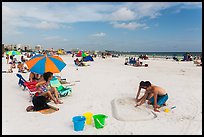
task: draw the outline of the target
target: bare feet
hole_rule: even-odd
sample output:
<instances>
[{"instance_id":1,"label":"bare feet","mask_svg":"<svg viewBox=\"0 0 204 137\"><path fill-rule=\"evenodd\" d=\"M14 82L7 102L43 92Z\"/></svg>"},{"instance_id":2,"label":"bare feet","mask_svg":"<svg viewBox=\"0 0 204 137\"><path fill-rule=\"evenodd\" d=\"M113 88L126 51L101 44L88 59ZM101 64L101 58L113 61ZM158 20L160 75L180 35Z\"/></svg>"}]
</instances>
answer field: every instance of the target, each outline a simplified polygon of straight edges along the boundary
<instances>
[{"instance_id":1,"label":"bare feet","mask_svg":"<svg viewBox=\"0 0 204 137\"><path fill-rule=\"evenodd\" d=\"M59 100L57 100L58 104L63 104L63 102Z\"/></svg>"},{"instance_id":2,"label":"bare feet","mask_svg":"<svg viewBox=\"0 0 204 137\"><path fill-rule=\"evenodd\" d=\"M149 106L151 103L150 101L147 102Z\"/></svg>"},{"instance_id":3,"label":"bare feet","mask_svg":"<svg viewBox=\"0 0 204 137\"><path fill-rule=\"evenodd\" d=\"M34 111L34 106L28 106L26 109L27 112L31 112Z\"/></svg>"},{"instance_id":4,"label":"bare feet","mask_svg":"<svg viewBox=\"0 0 204 137\"><path fill-rule=\"evenodd\" d=\"M55 102L53 103L58 104L58 101L56 100L53 101Z\"/></svg>"},{"instance_id":5,"label":"bare feet","mask_svg":"<svg viewBox=\"0 0 204 137\"><path fill-rule=\"evenodd\" d=\"M161 112L157 109L154 109L155 112Z\"/></svg>"}]
</instances>

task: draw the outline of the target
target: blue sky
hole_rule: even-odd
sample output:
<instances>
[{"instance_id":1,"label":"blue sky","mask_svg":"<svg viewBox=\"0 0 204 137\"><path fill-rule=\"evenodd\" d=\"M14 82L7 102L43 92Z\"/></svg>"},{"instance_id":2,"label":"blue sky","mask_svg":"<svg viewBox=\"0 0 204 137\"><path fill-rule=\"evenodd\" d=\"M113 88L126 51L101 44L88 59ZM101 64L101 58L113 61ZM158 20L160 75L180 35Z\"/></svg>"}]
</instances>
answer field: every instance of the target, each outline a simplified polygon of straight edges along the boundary
<instances>
[{"instance_id":1,"label":"blue sky","mask_svg":"<svg viewBox=\"0 0 204 137\"><path fill-rule=\"evenodd\" d=\"M198 2L128 2L118 2L104 3L97 2L93 3L77 2L27 2L10 3L3 2L2 5L2 42L6 44L28 44L34 47L34 46L39 44L46 48L44 49L53 47L55 49L62 48L69 50L72 48L78 48L84 50L102 50L133 51L202 51L202 3Z\"/></svg>"}]
</instances>

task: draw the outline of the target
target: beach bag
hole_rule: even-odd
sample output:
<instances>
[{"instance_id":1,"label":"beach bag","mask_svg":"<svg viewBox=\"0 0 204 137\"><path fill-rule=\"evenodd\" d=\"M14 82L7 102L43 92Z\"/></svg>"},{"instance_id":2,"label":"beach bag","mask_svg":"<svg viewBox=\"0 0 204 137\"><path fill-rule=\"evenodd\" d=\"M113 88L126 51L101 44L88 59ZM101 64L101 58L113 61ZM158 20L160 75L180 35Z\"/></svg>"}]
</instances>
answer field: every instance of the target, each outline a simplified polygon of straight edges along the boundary
<instances>
[{"instance_id":1,"label":"beach bag","mask_svg":"<svg viewBox=\"0 0 204 137\"><path fill-rule=\"evenodd\" d=\"M46 98L43 96L34 96L32 102L34 106L34 111L43 110L41 109L46 109L50 108L47 104Z\"/></svg>"}]
</instances>

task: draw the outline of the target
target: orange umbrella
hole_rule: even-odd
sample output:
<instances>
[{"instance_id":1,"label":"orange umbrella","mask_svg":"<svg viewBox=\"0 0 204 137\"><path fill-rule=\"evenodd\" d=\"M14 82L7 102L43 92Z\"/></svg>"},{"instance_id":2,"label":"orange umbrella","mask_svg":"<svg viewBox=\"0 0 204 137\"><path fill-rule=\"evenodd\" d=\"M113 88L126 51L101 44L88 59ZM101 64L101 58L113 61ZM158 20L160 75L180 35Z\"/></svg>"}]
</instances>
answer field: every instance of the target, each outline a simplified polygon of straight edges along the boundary
<instances>
[{"instance_id":1,"label":"orange umbrella","mask_svg":"<svg viewBox=\"0 0 204 137\"><path fill-rule=\"evenodd\" d=\"M44 55L39 54L35 56L30 59L29 61L25 62L28 67L32 73L33 72L43 75L41 74L44 74L46 72L58 73L61 72L61 71L66 65L62 59L58 56L45 55Z\"/></svg>"}]
</instances>

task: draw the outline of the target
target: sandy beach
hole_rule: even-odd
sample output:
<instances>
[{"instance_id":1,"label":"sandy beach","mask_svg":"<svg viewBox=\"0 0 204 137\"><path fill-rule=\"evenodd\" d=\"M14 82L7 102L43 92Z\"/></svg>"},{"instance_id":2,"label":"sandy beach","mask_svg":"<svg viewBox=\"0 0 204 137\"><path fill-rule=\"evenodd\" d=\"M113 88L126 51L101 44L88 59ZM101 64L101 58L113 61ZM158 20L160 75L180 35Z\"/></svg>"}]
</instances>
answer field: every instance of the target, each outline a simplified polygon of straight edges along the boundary
<instances>
[{"instance_id":1,"label":"sandy beach","mask_svg":"<svg viewBox=\"0 0 204 137\"><path fill-rule=\"evenodd\" d=\"M75 82L75 85L71 87L73 91L72 95L61 98L64 104L55 104L51 102L52 105L58 107L60 111L50 114L43 114L36 112L26 112L26 107L33 104L29 100L29 95L28 91L23 91L18 85L18 78L16 77L17 69L14 69L14 73L2 73L2 134L7 135L9 134L14 135L54 135L68 135L72 134L77 135L135 135L142 135L146 134L151 135L168 135L170 134L187 135L191 134L202 135L202 67L198 67L192 62L177 62L170 59L151 59L142 61L150 66L146 67L136 67L124 65L125 57L103 59L98 57L94 58L94 62L87 62L91 66L83 67L79 67L77 71L73 61L75 58L70 57L72 55L61 55L61 57L67 65L60 74L61 76L69 81L73 81L80 80L80 82ZM163 87L167 92L169 96L166 107L161 108L159 113L153 111L152 106L145 104L136 108L134 106L134 100L139 84L142 80L148 80L153 84ZM77 132L73 130L72 117L82 114L86 112L91 112L94 114L104 114L108 116L105 122L105 127L101 129L97 129L92 125L86 125L83 131ZM4 56L2 59L2 70L8 70L8 65ZM168 113L162 111L166 108L170 108L173 106L177 107ZM29 73L22 73L22 76L28 80ZM124 103L122 106L120 103Z\"/></svg>"}]
</instances>

